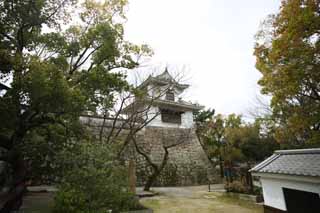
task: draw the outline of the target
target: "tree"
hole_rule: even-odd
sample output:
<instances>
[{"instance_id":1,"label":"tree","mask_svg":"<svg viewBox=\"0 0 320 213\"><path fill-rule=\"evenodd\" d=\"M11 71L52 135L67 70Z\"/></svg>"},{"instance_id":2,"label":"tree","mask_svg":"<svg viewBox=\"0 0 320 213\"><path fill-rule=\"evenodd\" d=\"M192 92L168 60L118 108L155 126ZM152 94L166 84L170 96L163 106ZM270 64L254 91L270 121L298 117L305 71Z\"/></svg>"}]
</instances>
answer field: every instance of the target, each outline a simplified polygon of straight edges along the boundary
<instances>
[{"instance_id":1,"label":"tree","mask_svg":"<svg viewBox=\"0 0 320 213\"><path fill-rule=\"evenodd\" d=\"M119 212L128 211L138 207L138 203L134 195L129 190L127 168L118 161L114 161L116 152L109 151L114 149L113 145L95 143L90 142L84 142L77 145L77 151L73 150L67 150L61 153L58 160L63 161L62 171L64 172L62 184L59 186L57 194L55 196L55 201L54 212L61 213L70 213L103 212L107 212L111 210L113 212Z\"/></svg>"},{"instance_id":2,"label":"tree","mask_svg":"<svg viewBox=\"0 0 320 213\"><path fill-rule=\"evenodd\" d=\"M162 158L163 159L159 162L154 162L154 161L148 152L145 147L141 146L144 145L138 143L136 138L132 138L135 149L139 155L140 154L144 158L148 166L150 166L152 170L151 174L148 175L147 180L144 187L144 191L150 191L151 186L153 186L155 182L167 164L170 156L169 150L182 144L189 140L190 140L192 129L186 129L184 130L180 130L180 133L177 135L167 135L163 134L162 136L163 138L161 146L162 146L164 152Z\"/></svg>"},{"instance_id":3,"label":"tree","mask_svg":"<svg viewBox=\"0 0 320 213\"><path fill-rule=\"evenodd\" d=\"M320 130L320 85L319 64L320 38L319 34L320 24L320 6L318 1L314 0L283 0L278 14L271 15L266 19L257 35L254 54L256 57L256 67L261 72L262 76L258 83L262 88L262 93L267 94L272 96L271 105L273 116L276 121L276 138L281 143L287 144L292 147L319 146Z\"/></svg>"},{"instance_id":4,"label":"tree","mask_svg":"<svg viewBox=\"0 0 320 213\"><path fill-rule=\"evenodd\" d=\"M267 157L270 156L277 147L277 144L274 139L272 135L262 133L261 128L262 126L259 120L257 120L253 123L248 123L242 122L241 126L235 128L227 129L225 136L228 144L239 149L240 153L239 157L234 159L239 161L246 162L249 168L251 167L250 163L255 163L263 160Z\"/></svg>"},{"instance_id":5,"label":"tree","mask_svg":"<svg viewBox=\"0 0 320 213\"><path fill-rule=\"evenodd\" d=\"M215 111L208 109L209 110L204 110L195 115L196 127L196 133L199 140L211 164L215 166L216 165L215 161L217 157L218 159L220 170L220 175L222 179L224 177L222 157L220 153L220 149L223 144L224 126L224 122L222 118L222 115L218 114L219 115L214 116Z\"/></svg>"},{"instance_id":6,"label":"tree","mask_svg":"<svg viewBox=\"0 0 320 213\"><path fill-rule=\"evenodd\" d=\"M179 70L165 86L152 85L143 86L143 83L135 87L135 93L133 93L133 99L122 111L126 112L126 117L118 131L121 131L121 127L127 127L126 139L120 150L120 155L125 148L134 149L136 153L144 158L146 164L151 170L150 174L147 172L147 180L144 187L144 191L149 191L163 171L167 164L170 157L169 150L182 144L189 140L191 135L191 129L179 130L180 133L170 134L167 131L162 133L161 144L159 144L163 150L163 155L161 161L154 160L146 143L141 143L139 139L138 132L145 127L157 117L161 115L161 111L157 109L156 101L162 98L174 87L181 81L185 74ZM125 101L130 95L123 99ZM164 72L168 72L167 67ZM144 82L148 80L144 79ZM152 141L146 141L150 143Z\"/></svg>"},{"instance_id":7,"label":"tree","mask_svg":"<svg viewBox=\"0 0 320 213\"><path fill-rule=\"evenodd\" d=\"M218 162L220 169L220 175L222 179L224 176L224 167L223 163L229 161L233 160L237 152L231 144L226 137L228 132L232 129L238 128L242 122L241 117L234 114L231 114L225 118L225 117L219 114L213 117L214 111L209 109L200 113L199 114L196 119L197 123L197 128L196 132L200 142L205 151L210 162L215 166Z\"/></svg>"},{"instance_id":8,"label":"tree","mask_svg":"<svg viewBox=\"0 0 320 213\"><path fill-rule=\"evenodd\" d=\"M205 123L202 123L201 128L197 128L197 133L201 143L210 161L215 165L219 164L220 168L220 173L222 178L226 176L227 181L232 181L231 171L233 168L234 163L247 163L246 176L249 177L248 169L250 169L252 164L263 160L265 157L270 156L277 147L272 133L262 131L262 122L259 118L253 123L247 123L242 119L241 115L232 114L225 116L218 114L207 119Z\"/></svg>"},{"instance_id":9,"label":"tree","mask_svg":"<svg viewBox=\"0 0 320 213\"><path fill-rule=\"evenodd\" d=\"M124 6L128 3L124 0L99 2L88 0L82 3L72 0L51 0L25 1L5 0L0 3L0 67L1 79L12 78L11 86L4 95L0 97L0 129L1 147L4 151L0 158L9 168L12 179L1 213L19 209L26 183L28 170L22 148L30 143L31 135L46 136L51 125L65 129L63 142L67 144L73 143L76 138L80 134L75 127L79 124L79 117L83 112L99 113L101 109L107 110L115 104L114 93L121 91L129 91L130 87L125 80L125 74L119 71L138 67L138 59L151 54L150 49L144 45L140 46L131 44L123 39ZM53 140L48 146L58 141Z\"/></svg>"},{"instance_id":10,"label":"tree","mask_svg":"<svg viewBox=\"0 0 320 213\"><path fill-rule=\"evenodd\" d=\"M254 164L263 160L271 155L275 149L277 149L279 144L275 142L273 135L269 134L263 133L261 127L262 127L261 123L258 118L254 123L247 123L241 120L241 125L227 128L225 134L226 145L225 145L223 154L226 161L230 163L230 168L232 168L234 162L242 164L238 170L237 169L236 175L240 177L243 187L246 192L252 193L253 187L252 178L249 169L251 169ZM232 174L229 180L233 181Z\"/></svg>"},{"instance_id":11,"label":"tree","mask_svg":"<svg viewBox=\"0 0 320 213\"><path fill-rule=\"evenodd\" d=\"M206 110L202 110L194 112L194 120L199 127L201 127L201 123L202 125L203 123L208 121L211 120L215 113L215 110L210 108Z\"/></svg>"}]
</instances>

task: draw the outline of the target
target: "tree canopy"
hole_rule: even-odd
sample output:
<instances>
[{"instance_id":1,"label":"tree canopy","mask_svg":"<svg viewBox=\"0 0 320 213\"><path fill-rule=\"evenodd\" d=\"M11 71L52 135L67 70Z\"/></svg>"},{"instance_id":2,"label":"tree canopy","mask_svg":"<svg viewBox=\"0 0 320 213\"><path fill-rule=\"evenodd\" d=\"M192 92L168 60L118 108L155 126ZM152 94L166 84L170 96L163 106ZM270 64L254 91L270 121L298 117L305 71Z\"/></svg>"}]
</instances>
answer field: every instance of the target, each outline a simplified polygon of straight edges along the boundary
<instances>
[{"instance_id":1,"label":"tree canopy","mask_svg":"<svg viewBox=\"0 0 320 213\"><path fill-rule=\"evenodd\" d=\"M262 93L267 94L272 96L271 106L276 124L276 137L279 142L288 144L292 147L315 146L319 146L320 132L320 62L319 58L320 50L320 8L319 1L315 0L283 0L279 13L271 15L264 21L260 30L257 34L255 47L256 65L257 69L261 72L262 76L258 83L262 88Z\"/></svg>"},{"instance_id":2,"label":"tree canopy","mask_svg":"<svg viewBox=\"0 0 320 213\"><path fill-rule=\"evenodd\" d=\"M220 160L231 162L233 161L242 162L255 162L263 160L266 157L272 154L273 150L277 147L272 134L264 134L262 130L263 124L258 118L254 123L248 123L244 121L240 115L232 114L225 116L219 114L212 116L201 125L197 127L197 133L201 143L203 146L210 160L220 158Z\"/></svg>"},{"instance_id":3,"label":"tree canopy","mask_svg":"<svg viewBox=\"0 0 320 213\"><path fill-rule=\"evenodd\" d=\"M8 198L4 212L8 211L18 205L17 201L23 190L29 169L26 165L26 151L35 150L29 157L39 160L43 158L37 155L44 153L46 155L57 149L68 146L78 139L83 132L79 124L79 116L84 113L96 114L110 110L115 105L117 94L126 91L131 91L131 87L127 84L125 71L137 67L141 57L151 55L153 51L146 45L135 45L124 39L123 23L126 19L124 12L127 4L127 0L114 0L100 1L88 0L84 1L68 0L40 0L36 1L14 0L5 0L0 2L0 81L9 83L9 88L0 98L0 127L1 151L0 160L7 164L13 176L10 185L16 187ZM24 149L23 146L33 145Z\"/></svg>"}]
</instances>

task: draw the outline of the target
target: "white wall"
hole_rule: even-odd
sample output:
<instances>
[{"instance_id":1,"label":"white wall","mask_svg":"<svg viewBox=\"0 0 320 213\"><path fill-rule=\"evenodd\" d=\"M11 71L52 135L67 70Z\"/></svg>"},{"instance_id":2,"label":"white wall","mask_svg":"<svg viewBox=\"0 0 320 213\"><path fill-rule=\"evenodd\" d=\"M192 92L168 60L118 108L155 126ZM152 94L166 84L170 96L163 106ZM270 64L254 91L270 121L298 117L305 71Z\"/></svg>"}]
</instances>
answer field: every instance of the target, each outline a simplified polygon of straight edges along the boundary
<instances>
[{"instance_id":1,"label":"white wall","mask_svg":"<svg viewBox=\"0 0 320 213\"><path fill-rule=\"evenodd\" d=\"M167 123L162 122L161 117L161 115L159 115L153 120L147 125L149 126L168 127L175 128L192 128L194 124L193 119L193 115L192 111L187 111L181 115L181 124ZM159 108L157 107L151 107L149 113L153 115L158 112Z\"/></svg>"},{"instance_id":2,"label":"white wall","mask_svg":"<svg viewBox=\"0 0 320 213\"><path fill-rule=\"evenodd\" d=\"M167 123L162 122L161 117L161 115L157 116L154 120L149 123L149 126L167 127L180 128L192 128L194 124L193 121L193 112L191 111L187 111L181 115L181 124ZM162 100L165 100L165 96L166 96L164 92L168 90L168 85L159 87L161 86L148 85L147 89L148 91L149 96L154 97L159 97L160 93L162 96L158 99ZM174 87L174 94L175 102L178 102L180 97L183 92L183 91L176 87ZM156 114L159 110L159 108L157 107L152 107L149 112L152 115L148 116L151 117Z\"/></svg>"},{"instance_id":3,"label":"white wall","mask_svg":"<svg viewBox=\"0 0 320 213\"><path fill-rule=\"evenodd\" d=\"M320 184L318 183L298 182L300 181L286 180L269 178L261 177L261 181L263 189L263 193L265 205L279 209L283 210L287 210L286 207L284 196L282 188L286 188L293 189L310 192L317 193L320 195Z\"/></svg>"},{"instance_id":4,"label":"white wall","mask_svg":"<svg viewBox=\"0 0 320 213\"><path fill-rule=\"evenodd\" d=\"M192 111L188 111L184 113L181 116L181 126L185 128L192 128L194 124L193 119L193 113Z\"/></svg>"},{"instance_id":5,"label":"white wall","mask_svg":"<svg viewBox=\"0 0 320 213\"><path fill-rule=\"evenodd\" d=\"M168 86L164 86L160 87L161 86L148 85L147 89L148 91L148 95L151 97L159 97L157 96L161 95L159 99L161 100L165 100L165 91L169 90L168 89ZM178 101L183 91L179 90L178 88L174 88L174 95L175 101Z\"/></svg>"}]
</instances>

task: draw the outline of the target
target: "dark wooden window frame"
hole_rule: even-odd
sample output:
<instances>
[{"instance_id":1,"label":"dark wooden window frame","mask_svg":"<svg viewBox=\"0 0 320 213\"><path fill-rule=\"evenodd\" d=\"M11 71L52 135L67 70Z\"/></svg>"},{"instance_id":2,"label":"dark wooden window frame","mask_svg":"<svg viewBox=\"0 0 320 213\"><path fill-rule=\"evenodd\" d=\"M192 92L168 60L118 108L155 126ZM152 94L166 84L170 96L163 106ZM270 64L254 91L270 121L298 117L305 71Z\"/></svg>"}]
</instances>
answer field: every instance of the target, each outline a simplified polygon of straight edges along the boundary
<instances>
[{"instance_id":1,"label":"dark wooden window frame","mask_svg":"<svg viewBox=\"0 0 320 213\"><path fill-rule=\"evenodd\" d=\"M168 123L181 124L181 119L182 121L181 116L182 112L170 110L171 109L160 109L161 113L161 118L162 122Z\"/></svg>"},{"instance_id":2,"label":"dark wooden window frame","mask_svg":"<svg viewBox=\"0 0 320 213\"><path fill-rule=\"evenodd\" d=\"M170 91L169 89L166 93L165 99L171 101L175 101L175 96L174 91L170 89Z\"/></svg>"}]
</instances>

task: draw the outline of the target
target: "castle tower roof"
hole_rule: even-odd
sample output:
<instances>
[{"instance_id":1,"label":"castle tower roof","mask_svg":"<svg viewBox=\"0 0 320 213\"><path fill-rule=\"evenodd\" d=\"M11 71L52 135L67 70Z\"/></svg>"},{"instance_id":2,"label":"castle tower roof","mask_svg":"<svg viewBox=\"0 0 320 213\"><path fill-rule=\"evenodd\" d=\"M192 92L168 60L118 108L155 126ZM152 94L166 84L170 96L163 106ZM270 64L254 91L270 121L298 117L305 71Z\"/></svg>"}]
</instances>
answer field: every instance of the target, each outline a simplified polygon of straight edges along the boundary
<instances>
[{"instance_id":1,"label":"castle tower roof","mask_svg":"<svg viewBox=\"0 0 320 213\"><path fill-rule=\"evenodd\" d=\"M187 84L181 84L176 81L168 71L167 67L164 72L159 75L155 76L148 75L150 76L138 87L143 88L151 84L154 85L160 85L158 86L168 85L168 84L176 87L181 90L184 90L188 88L190 86Z\"/></svg>"}]
</instances>

